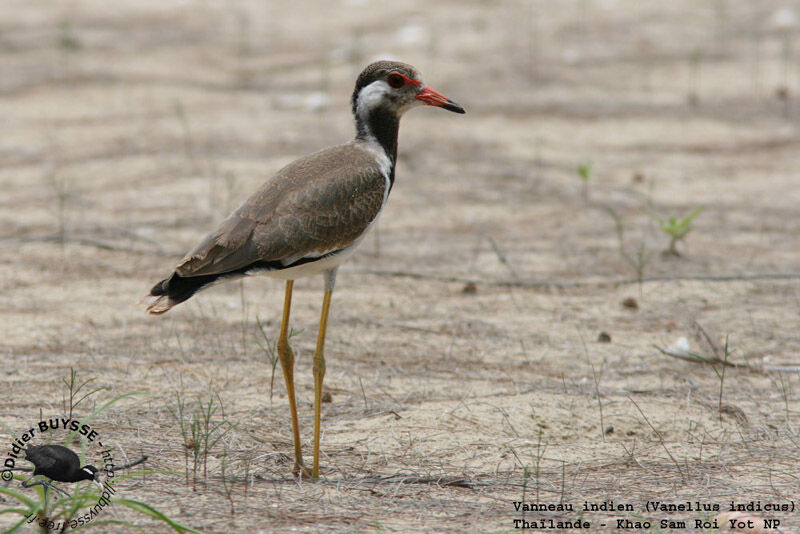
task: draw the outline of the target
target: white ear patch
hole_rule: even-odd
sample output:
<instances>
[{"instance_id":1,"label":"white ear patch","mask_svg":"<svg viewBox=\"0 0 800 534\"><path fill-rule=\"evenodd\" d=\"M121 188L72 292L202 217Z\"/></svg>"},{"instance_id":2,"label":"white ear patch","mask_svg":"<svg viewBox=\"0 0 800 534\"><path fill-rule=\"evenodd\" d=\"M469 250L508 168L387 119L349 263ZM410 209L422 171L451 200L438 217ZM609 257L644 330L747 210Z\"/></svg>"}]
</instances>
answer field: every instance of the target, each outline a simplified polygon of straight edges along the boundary
<instances>
[{"instance_id":1,"label":"white ear patch","mask_svg":"<svg viewBox=\"0 0 800 534\"><path fill-rule=\"evenodd\" d=\"M377 80L362 88L359 93L356 104L357 113L360 115L367 113L368 111L381 104L385 97L391 90L388 84L382 80Z\"/></svg>"}]
</instances>

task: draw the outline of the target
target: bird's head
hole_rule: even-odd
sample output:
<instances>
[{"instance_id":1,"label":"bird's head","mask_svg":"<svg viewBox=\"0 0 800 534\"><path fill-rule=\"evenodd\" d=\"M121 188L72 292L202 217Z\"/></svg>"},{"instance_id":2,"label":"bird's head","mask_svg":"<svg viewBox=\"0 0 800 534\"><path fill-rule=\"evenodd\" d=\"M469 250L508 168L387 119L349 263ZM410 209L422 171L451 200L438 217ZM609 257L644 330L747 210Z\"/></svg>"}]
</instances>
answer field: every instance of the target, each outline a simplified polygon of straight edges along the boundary
<instances>
[{"instance_id":1,"label":"bird's head","mask_svg":"<svg viewBox=\"0 0 800 534\"><path fill-rule=\"evenodd\" d=\"M95 466L87 465L81 468L81 473L83 477L82 480L91 480L99 489L102 492L104 488L100 480L100 474L98 470Z\"/></svg>"},{"instance_id":2,"label":"bird's head","mask_svg":"<svg viewBox=\"0 0 800 534\"><path fill-rule=\"evenodd\" d=\"M434 106L458 113L465 113L464 109L458 104L424 84L418 71L410 65L404 63L392 61L378 61L367 66L358 77L352 98L353 113L358 117L368 115L379 108L390 112L398 118L407 110L420 105Z\"/></svg>"},{"instance_id":3,"label":"bird's head","mask_svg":"<svg viewBox=\"0 0 800 534\"><path fill-rule=\"evenodd\" d=\"M97 468L91 465L87 465L81 468L82 475L84 480L91 480L97 482L99 479L99 472Z\"/></svg>"}]
</instances>

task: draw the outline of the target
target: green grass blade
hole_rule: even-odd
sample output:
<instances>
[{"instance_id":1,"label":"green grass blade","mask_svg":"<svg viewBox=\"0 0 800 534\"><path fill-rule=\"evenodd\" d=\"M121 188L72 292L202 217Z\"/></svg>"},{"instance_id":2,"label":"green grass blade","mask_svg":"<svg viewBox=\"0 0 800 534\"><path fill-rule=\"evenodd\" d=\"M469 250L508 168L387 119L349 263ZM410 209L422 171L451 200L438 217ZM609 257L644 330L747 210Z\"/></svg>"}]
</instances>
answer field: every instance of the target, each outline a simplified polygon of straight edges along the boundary
<instances>
[{"instance_id":1,"label":"green grass blade","mask_svg":"<svg viewBox=\"0 0 800 534\"><path fill-rule=\"evenodd\" d=\"M167 524L179 533L189 532L195 534L202 534L202 532L193 528L181 524L171 519L161 512L148 504L130 499L121 498L119 499L113 499L111 503L120 504L140 513L151 517Z\"/></svg>"},{"instance_id":2,"label":"green grass blade","mask_svg":"<svg viewBox=\"0 0 800 534\"><path fill-rule=\"evenodd\" d=\"M16 499L29 508L33 508L38 503L32 499L16 491L9 488L0 486L0 494L4 494L12 497Z\"/></svg>"},{"instance_id":3,"label":"green grass blade","mask_svg":"<svg viewBox=\"0 0 800 534\"><path fill-rule=\"evenodd\" d=\"M25 526L28 520L28 516L24 514L21 520L17 523L13 525L9 528L8 529L3 531L3 534L9 534L13 533L17 531L24 526Z\"/></svg>"},{"instance_id":4,"label":"green grass blade","mask_svg":"<svg viewBox=\"0 0 800 534\"><path fill-rule=\"evenodd\" d=\"M74 531L79 530L108 525L122 525L135 528L141 531L145 529L128 521L121 520L117 519L105 519L103 520L97 520L69 529L70 531Z\"/></svg>"}]
</instances>

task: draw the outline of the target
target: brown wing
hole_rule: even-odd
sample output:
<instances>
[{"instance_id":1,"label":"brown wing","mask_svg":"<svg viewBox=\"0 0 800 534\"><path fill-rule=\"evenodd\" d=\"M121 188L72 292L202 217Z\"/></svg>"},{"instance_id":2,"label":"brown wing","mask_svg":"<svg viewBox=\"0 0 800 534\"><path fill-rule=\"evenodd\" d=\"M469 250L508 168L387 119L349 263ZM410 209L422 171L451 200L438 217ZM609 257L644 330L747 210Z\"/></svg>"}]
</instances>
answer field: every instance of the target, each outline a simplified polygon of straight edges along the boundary
<instances>
[{"instance_id":1,"label":"brown wing","mask_svg":"<svg viewBox=\"0 0 800 534\"><path fill-rule=\"evenodd\" d=\"M279 261L286 265L306 256L324 254L347 246L360 236L377 216L381 208L387 183L372 153L354 143L350 143L318 152L295 162L284 168L272 179L267 182L184 258L176 268L177 273L183 277L224 273L245 267L257 261Z\"/></svg>"}]
</instances>

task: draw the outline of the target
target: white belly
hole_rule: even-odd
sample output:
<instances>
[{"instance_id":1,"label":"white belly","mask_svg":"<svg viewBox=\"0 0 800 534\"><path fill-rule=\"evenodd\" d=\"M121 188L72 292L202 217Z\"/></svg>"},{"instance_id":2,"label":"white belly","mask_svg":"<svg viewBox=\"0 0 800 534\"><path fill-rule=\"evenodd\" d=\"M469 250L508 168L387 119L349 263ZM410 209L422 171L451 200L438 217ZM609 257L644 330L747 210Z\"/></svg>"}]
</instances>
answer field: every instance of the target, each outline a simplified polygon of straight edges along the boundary
<instances>
[{"instance_id":1,"label":"white belly","mask_svg":"<svg viewBox=\"0 0 800 534\"><path fill-rule=\"evenodd\" d=\"M324 273L336 268L352 256L360 239L336 254L332 254L316 261L309 262L296 266L278 270L273 270L257 271L252 274L263 274L273 278L284 280L292 280Z\"/></svg>"},{"instance_id":2,"label":"white belly","mask_svg":"<svg viewBox=\"0 0 800 534\"><path fill-rule=\"evenodd\" d=\"M314 261L310 261L297 266L281 269L255 270L247 273L248 275L263 274L270 277L283 280L292 280L330 272L338 267L352 256L358 246L374 225L375 221L354 241L349 245L336 253L325 256L321 259Z\"/></svg>"}]
</instances>

